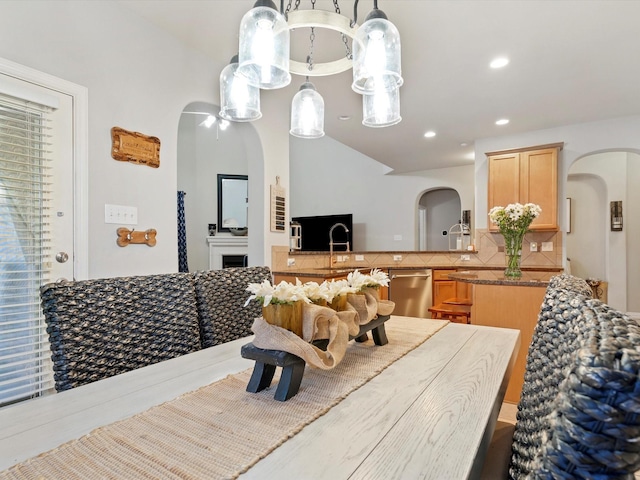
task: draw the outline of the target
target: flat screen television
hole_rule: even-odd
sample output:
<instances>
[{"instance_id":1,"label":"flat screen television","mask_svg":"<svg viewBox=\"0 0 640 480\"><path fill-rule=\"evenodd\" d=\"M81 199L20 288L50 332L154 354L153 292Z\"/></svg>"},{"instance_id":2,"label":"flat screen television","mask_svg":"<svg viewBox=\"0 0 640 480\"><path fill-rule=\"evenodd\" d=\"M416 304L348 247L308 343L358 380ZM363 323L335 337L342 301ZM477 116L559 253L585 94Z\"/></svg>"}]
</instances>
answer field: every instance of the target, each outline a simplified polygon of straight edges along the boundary
<instances>
[{"instance_id":1,"label":"flat screen television","mask_svg":"<svg viewBox=\"0 0 640 480\"><path fill-rule=\"evenodd\" d=\"M348 228L349 232L340 227L334 228L333 237L334 244L348 242L350 251L353 251L352 235L353 231L353 223L352 214L340 214L336 215L293 217L291 221L300 223L301 229L301 251L330 251L329 247L330 239L329 234L331 227L338 223L343 223ZM343 245L334 246L334 251L346 251L346 247Z\"/></svg>"}]
</instances>

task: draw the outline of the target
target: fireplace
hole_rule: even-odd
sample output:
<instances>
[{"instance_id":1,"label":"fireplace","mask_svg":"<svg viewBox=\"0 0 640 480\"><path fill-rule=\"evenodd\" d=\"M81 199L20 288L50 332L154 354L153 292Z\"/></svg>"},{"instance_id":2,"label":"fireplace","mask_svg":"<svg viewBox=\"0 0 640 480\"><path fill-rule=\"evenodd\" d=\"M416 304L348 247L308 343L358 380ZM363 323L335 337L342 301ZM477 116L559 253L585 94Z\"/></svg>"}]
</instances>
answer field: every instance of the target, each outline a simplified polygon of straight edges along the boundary
<instances>
[{"instance_id":1,"label":"fireplace","mask_svg":"<svg viewBox=\"0 0 640 480\"><path fill-rule=\"evenodd\" d=\"M234 254L230 255L226 255L222 254L222 268L241 267L246 267L248 262L248 255L238 255Z\"/></svg>"},{"instance_id":2,"label":"fireplace","mask_svg":"<svg viewBox=\"0 0 640 480\"><path fill-rule=\"evenodd\" d=\"M218 235L207 237L207 241L209 245L209 268L213 270L218 270L232 266L247 266L248 244L248 236L226 236Z\"/></svg>"}]
</instances>

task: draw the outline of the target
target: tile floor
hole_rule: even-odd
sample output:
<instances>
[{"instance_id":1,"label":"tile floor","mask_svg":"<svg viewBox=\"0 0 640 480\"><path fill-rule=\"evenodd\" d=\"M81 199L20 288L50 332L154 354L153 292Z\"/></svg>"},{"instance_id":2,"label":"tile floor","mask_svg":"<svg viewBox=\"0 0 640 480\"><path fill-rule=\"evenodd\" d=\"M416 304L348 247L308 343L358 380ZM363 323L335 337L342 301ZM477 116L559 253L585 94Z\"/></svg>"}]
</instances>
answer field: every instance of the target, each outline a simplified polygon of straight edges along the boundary
<instances>
[{"instance_id":1,"label":"tile floor","mask_svg":"<svg viewBox=\"0 0 640 480\"><path fill-rule=\"evenodd\" d=\"M517 405L510 403L504 403L502 405L498 419L504 422L515 424L516 422Z\"/></svg>"}]
</instances>

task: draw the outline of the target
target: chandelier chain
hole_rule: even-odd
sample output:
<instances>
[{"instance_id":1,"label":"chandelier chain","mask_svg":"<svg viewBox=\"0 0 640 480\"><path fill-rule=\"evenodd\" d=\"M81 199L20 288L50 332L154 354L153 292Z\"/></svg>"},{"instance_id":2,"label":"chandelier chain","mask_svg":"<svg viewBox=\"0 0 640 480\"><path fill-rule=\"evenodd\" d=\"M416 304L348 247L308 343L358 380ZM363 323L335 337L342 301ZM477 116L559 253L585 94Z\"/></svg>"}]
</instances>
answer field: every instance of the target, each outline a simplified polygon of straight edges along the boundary
<instances>
[{"instance_id":1,"label":"chandelier chain","mask_svg":"<svg viewBox=\"0 0 640 480\"><path fill-rule=\"evenodd\" d=\"M348 43L348 39L346 35L345 34L341 34L342 40L345 46L346 55L345 53L346 58L350 59L351 60L352 59L352 55L350 47ZM335 11L337 14L341 14L341 11L339 5L338 0L333 0L334 7ZM314 1L316 0L311 0Z\"/></svg>"},{"instance_id":2,"label":"chandelier chain","mask_svg":"<svg viewBox=\"0 0 640 480\"><path fill-rule=\"evenodd\" d=\"M309 72L313 70L313 52L315 36L315 27L311 27L310 40L310 50L309 54L307 58L308 68Z\"/></svg>"}]
</instances>

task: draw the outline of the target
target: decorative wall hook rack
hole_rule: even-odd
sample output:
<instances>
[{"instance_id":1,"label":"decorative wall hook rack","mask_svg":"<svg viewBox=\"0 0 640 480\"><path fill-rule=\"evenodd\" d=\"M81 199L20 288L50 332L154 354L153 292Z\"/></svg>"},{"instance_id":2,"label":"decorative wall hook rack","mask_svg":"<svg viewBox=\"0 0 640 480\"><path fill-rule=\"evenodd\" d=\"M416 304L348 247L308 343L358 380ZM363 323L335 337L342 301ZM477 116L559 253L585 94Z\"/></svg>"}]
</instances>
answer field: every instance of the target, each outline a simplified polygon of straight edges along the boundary
<instances>
[{"instance_id":1,"label":"decorative wall hook rack","mask_svg":"<svg viewBox=\"0 0 640 480\"><path fill-rule=\"evenodd\" d=\"M122 227L117 229L117 236L118 234L117 242L118 246L123 247L127 246L130 244L145 244L153 248L156 244L156 237L157 231L154 229L148 229L145 231L135 231L135 229L130 230L124 227Z\"/></svg>"}]
</instances>

